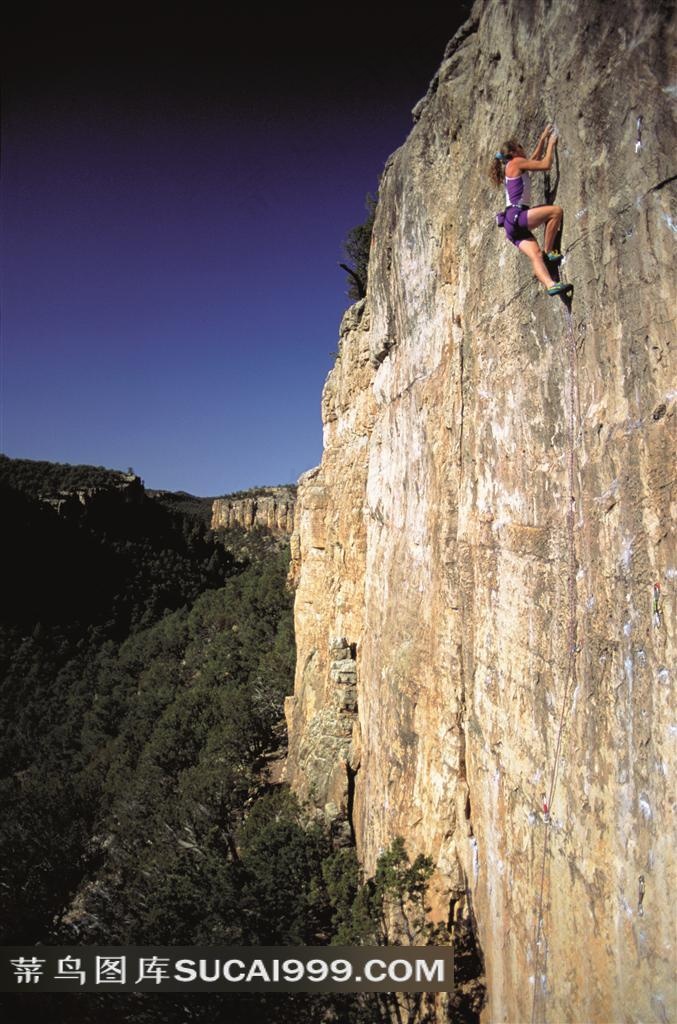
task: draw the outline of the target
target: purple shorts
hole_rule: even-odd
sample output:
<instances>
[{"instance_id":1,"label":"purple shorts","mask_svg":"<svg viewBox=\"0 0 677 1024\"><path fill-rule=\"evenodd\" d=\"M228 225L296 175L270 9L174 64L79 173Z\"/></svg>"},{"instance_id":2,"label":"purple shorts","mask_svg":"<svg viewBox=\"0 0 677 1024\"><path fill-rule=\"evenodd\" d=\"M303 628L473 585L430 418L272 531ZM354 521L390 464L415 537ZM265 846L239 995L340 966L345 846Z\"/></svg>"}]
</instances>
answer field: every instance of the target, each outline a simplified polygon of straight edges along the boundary
<instances>
[{"instance_id":1,"label":"purple shorts","mask_svg":"<svg viewBox=\"0 0 677 1024\"><path fill-rule=\"evenodd\" d=\"M514 207L507 207L504 214L504 229L507 236L514 246L518 246L521 241L529 239L535 240L533 234L529 231L527 221L528 208Z\"/></svg>"}]
</instances>

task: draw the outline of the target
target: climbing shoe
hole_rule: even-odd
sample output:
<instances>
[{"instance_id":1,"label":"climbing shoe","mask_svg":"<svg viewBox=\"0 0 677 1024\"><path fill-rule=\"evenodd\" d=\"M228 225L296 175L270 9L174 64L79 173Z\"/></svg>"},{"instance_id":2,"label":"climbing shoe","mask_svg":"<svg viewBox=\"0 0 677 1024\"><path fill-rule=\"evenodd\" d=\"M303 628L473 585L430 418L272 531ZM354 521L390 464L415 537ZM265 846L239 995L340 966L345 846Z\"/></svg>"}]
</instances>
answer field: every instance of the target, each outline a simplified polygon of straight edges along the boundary
<instances>
[{"instance_id":1,"label":"climbing shoe","mask_svg":"<svg viewBox=\"0 0 677 1024\"><path fill-rule=\"evenodd\" d=\"M574 286L570 283L558 282L547 289L548 295L552 296L565 294L569 297L573 296Z\"/></svg>"},{"instance_id":2,"label":"climbing shoe","mask_svg":"<svg viewBox=\"0 0 677 1024\"><path fill-rule=\"evenodd\" d=\"M550 250L552 251L542 253L546 262L552 265L559 265L563 259L563 254L557 250Z\"/></svg>"}]
</instances>

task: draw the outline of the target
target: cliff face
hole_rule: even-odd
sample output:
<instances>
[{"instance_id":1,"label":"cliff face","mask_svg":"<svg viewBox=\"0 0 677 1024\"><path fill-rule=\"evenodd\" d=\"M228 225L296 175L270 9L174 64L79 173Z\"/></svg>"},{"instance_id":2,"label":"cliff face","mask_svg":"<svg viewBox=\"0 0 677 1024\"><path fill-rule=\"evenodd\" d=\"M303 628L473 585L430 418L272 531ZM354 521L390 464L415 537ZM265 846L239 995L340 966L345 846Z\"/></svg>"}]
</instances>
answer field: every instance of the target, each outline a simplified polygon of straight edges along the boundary
<instances>
[{"instance_id":1,"label":"cliff face","mask_svg":"<svg viewBox=\"0 0 677 1024\"><path fill-rule=\"evenodd\" d=\"M323 463L300 480L293 547L298 655L295 694L286 707L290 733L289 778L299 794L353 831L367 873L396 834L437 861L435 913L474 923L484 959L487 989L486 1021L669 1021L676 1013L672 975L675 948L670 773L676 763L670 701L674 664L675 546L670 534L676 393L669 345L675 334L675 255L674 40L668 5L646 0L567 2L482 0L449 46L405 144L387 163L380 190L366 298L347 312L341 328L339 356L323 390ZM558 160L546 183L565 212L563 273L577 287L571 312L534 282L529 264L492 224L502 200L487 181L487 162L504 139L514 134L529 146L553 118L560 133ZM534 203L543 202L543 175L533 175Z\"/></svg>"},{"instance_id":2,"label":"cliff face","mask_svg":"<svg viewBox=\"0 0 677 1024\"><path fill-rule=\"evenodd\" d=\"M147 497L141 478L132 473L124 474L111 472L109 482L104 485L95 485L71 489L62 489L51 493L39 495L40 500L54 508L58 514L74 520L87 514L109 511L125 505L141 505Z\"/></svg>"},{"instance_id":3,"label":"cliff face","mask_svg":"<svg viewBox=\"0 0 677 1024\"><path fill-rule=\"evenodd\" d=\"M256 494L239 498L231 497L217 499L213 502L211 528L214 530L241 527L248 531L258 527L263 527L274 533L289 535L292 531L294 520L295 492L292 487L274 487Z\"/></svg>"}]
</instances>

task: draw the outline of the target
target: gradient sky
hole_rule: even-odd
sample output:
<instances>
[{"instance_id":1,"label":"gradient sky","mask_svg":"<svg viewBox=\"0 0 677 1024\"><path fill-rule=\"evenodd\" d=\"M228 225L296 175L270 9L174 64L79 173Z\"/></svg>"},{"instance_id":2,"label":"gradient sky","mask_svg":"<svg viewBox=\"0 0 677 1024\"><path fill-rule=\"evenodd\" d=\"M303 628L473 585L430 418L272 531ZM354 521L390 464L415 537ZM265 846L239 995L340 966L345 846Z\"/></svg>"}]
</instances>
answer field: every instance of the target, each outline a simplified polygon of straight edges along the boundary
<instances>
[{"instance_id":1,"label":"gradient sky","mask_svg":"<svg viewBox=\"0 0 677 1024\"><path fill-rule=\"evenodd\" d=\"M327 9L331 31L307 15L266 14L265 8L234 16L221 5L143 7L132 17L114 10L82 16L61 5L39 2L13 15L5 33L2 181L2 336L0 450L15 457L133 468L149 486L212 495L264 484L290 482L318 462L321 454L320 397L347 302L340 247L347 230L364 219L364 195L375 191L382 166L411 130L411 106L424 94L451 36L467 14L468 3L417 10L409 22L393 22L387 6Z\"/></svg>"}]
</instances>

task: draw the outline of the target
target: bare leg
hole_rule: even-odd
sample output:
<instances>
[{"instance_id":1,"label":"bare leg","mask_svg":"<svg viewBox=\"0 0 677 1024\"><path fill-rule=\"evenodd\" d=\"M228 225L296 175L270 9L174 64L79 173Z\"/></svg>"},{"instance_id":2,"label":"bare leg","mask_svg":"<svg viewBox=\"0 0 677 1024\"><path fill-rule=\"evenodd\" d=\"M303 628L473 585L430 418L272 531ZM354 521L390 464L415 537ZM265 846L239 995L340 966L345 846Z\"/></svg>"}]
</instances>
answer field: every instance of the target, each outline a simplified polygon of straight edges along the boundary
<instances>
[{"instance_id":1,"label":"bare leg","mask_svg":"<svg viewBox=\"0 0 677 1024\"><path fill-rule=\"evenodd\" d=\"M545 251L549 252L554 249L557 237L561 229L562 219L562 212L560 212L559 216L552 219L547 222L545 230L544 245Z\"/></svg>"},{"instance_id":2,"label":"bare leg","mask_svg":"<svg viewBox=\"0 0 677 1024\"><path fill-rule=\"evenodd\" d=\"M547 288L552 287L555 283L546 268L538 243L534 240L524 240L519 243L518 249L531 260L533 272L539 281Z\"/></svg>"},{"instance_id":3,"label":"bare leg","mask_svg":"<svg viewBox=\"0 0 677 1024\"><path fill-rule=\"evenodd\" d=\"M555 242L562 225L563 211L560 206L541 206L529 210L527 213L527 223L530 230L531 230L545 223L545 231L544 246L546 253L554 248Z\"/></svg>"}]
</instances>

